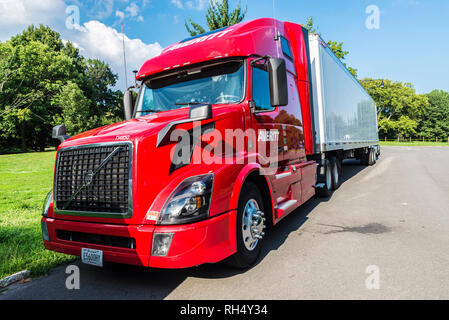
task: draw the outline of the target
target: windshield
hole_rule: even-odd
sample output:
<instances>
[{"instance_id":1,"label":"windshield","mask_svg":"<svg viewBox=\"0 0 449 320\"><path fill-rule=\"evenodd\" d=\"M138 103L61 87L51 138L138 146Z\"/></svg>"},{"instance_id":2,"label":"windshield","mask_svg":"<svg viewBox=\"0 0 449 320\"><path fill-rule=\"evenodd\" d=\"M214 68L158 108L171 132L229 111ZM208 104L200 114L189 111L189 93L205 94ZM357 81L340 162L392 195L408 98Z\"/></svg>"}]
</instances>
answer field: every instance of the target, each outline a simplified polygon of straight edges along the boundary
<instances>
[{"instance_id":1,"label":"windshield","mask_svg":"<svg viewBox=\"0 0 449 320\"><path fill-rule=\"evenodd\" d=\"M138 117L149 113L167 111L185 107L189 104L201 103L216 104L220 104L237 103L243 100L244 88L244 66L243 61L239 60L185 70L162 77L150 79L144 82L140 93L136 111L136 116Z\"/></svg>"}]
</instances>

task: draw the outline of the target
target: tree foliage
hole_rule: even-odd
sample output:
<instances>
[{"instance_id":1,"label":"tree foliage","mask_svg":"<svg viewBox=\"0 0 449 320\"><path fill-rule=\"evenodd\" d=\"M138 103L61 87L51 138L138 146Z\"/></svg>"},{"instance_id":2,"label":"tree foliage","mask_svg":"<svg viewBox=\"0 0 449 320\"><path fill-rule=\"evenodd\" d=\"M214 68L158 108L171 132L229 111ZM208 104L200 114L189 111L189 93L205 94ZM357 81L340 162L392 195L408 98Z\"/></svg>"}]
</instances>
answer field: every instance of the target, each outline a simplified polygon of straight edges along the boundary
<instances>
[{"instance_id":1,"label":"tree foliage","mask_svg":"<svg viewBox=\"0 0 449 320\"><path fill-rule=\"evenodd\" d=\"M420 134L424 137L429 140L435 140L446 141L449 136L449 92L441 90L435 90L426 95L427 96L429 103L424 109L421 126Z\"/></svg>"},{"instance_id":2,"label":"tree foliage","mask_svg":"<svg viewBox=\"0 0 449 320\"><path fill-rule=\"evenodd\" d=\"M5 42L0 44L0 140L2 147L13 144L20 145L24 151L30 148L42 150L51 143L51 129L54 125L66 122L71 135L103 124L117 121L120 113L121 91L113 91L109 88L115 85L117 77L106 64L98 60L86 59L80 55L78 50L69 42L64 43L61 39L59 34L48 27L42 25L38 27L30 26L22 33Z\"/></svg>"},{"instance_id":3,"label":"tree foliage","mask_svg":"<svg viewBox=\"0 0 449 320\"><path fill-rule=\"evenodd\" d=\"M220 1L210 0L209 6L207 10L206 17L207 25L210 31L215 30L233 25L238 23L242 21L246 15L247 9L243 10L239 1L236 8L230 11L229 4L229 0L224 0ZM195 36L207 32L200 24L193 22L189 17L189 22L185 21L185 26L188 32L191 36Z\"/></svg>"},{"instance_id":4,"label":"tree foliage","mask_svg":"<svg viewBox=\"0 0 449 320\"><path fill-rule=\"evenodd\" d=\"M417 94L412 84L408 83L396 82L386 79L376 79L366 78L359 81L362 85L376 102L378 115L379 132L381 136L394 139L399 135L406 137L415 137L418 133L421 117L425 111L429 103L427 95Z\"/></svg>"}]
</instances>

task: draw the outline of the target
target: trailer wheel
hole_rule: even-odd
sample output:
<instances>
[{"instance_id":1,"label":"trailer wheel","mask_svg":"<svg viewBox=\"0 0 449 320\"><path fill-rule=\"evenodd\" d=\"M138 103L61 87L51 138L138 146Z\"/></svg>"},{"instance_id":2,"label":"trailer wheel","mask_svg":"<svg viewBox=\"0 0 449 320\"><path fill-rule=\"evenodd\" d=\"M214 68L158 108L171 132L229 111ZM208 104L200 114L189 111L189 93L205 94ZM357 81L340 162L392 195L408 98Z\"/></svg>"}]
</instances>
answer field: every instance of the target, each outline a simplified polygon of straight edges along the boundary
<instances>
[{"instance_id":1,"label":"trailer wheel","mask_svg":"<svg viewBox=\"0 0 449 320\"><path fill-rule=\"evenodd\" d=\"M336 157L332 157L330 160L331 173L332 179L332 190L334 190L338 189L341 183L340 184L341 176L341 161Z\"/></svg>"},{"instance_id":2,"label":"trailer wheel","mask_svg":"<svg viewBox=\"0 0 449 320\"><path fill-rule=\"evenodd\" d=\"M375 148L370 148L368 159L368 161L367 165L371 166L375 164L376 162L376 153L374 149Z\"/></svg>"},{"instance_id":3,"label":"trailer wheel","mask_svg":"<svg viewBox=\"0 0 449 320\"><path fill-rule=\"evenodd\" d=\"M368 165L369 161L370 152L366 153L363 151L360 157L360 161L361 165L365 165L364 166Z\"/></svg>"},{"instance_id":4,"label":"trailer wheel","mask_svg":"<svg viewBox=\"0 0 449 320\"><path fill-rule=\"evenodd\" d=\"M226 260L227 264L233 267L241 269L248 268L256 262L260 254L265 227L264 206L262 197L257 185L251 182L247 182L242 188L238 205L237 214L236 232L237 242L237 252Z\"/></svg>"},{"instance_id":5,"label":"trailer wheel","mask_svg":"<svg viewBox=\"0 0 449 320\"><path fill-rule=\"evenodd\" d=\"M315 189L316 195L319 197L325 198L330 196L331 195L332 185L332 176L330 162L326 160L324 165L323 166L324 170L324 174L319 174L318 177L318 183ZM318 170L322 169L319 166Z\"/></svg>"}]
</instances>

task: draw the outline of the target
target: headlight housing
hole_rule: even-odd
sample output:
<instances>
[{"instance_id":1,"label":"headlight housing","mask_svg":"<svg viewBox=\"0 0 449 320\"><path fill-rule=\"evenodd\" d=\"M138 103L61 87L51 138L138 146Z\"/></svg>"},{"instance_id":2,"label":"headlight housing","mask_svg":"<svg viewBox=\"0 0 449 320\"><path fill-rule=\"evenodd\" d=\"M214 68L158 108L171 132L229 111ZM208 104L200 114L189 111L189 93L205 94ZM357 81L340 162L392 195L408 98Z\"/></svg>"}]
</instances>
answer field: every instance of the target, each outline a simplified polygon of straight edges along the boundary
<instances>
[{"instance_id":1,"label":"headlight housing","mask_svg":"<svg viewBox=\"0 0 449 320\"><path fill-rule=\"evenodd\" d=\"M53 199L53 191L51 190L47 195L44 203L42 211L42 215L47 218L49 207Z\"/></svg>"},{"instance_id":2,"label":"headlight housing","mask_svg":"<svg viewBox=\"0 0 449 320\"><path fill-rule=\"evenodd\" d=\"M172 193L166 202L159 216L158 224L184 224L204 219L209 216L210 203L211 199L214 179L214 174L207 174L188 178L183 181Z\"/></svg>"}]
</instances>

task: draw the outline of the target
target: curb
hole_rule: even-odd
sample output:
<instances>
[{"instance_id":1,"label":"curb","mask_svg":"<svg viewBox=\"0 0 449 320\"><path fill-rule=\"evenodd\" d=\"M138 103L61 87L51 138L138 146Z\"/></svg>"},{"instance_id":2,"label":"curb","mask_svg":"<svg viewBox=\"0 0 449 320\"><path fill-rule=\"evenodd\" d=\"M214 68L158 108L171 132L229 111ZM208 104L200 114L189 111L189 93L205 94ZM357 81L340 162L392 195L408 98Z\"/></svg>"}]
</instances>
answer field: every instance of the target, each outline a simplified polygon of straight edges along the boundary
<instances>
[{"instance_id":1,"label":"curb","mask_svg":"<svg viewBox=\"0 0 449 320\"><path fill-rule=\"evenodd\" d=\"M24 270L4 278L0 280L0 288L2 288L6 287L11 284L18 281L22 280L26 278L30 275L30 271L28 270Z\"/></svg>"}]
</instances>

